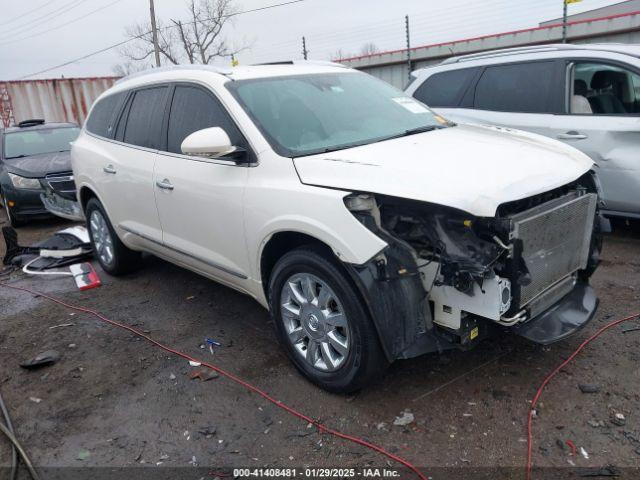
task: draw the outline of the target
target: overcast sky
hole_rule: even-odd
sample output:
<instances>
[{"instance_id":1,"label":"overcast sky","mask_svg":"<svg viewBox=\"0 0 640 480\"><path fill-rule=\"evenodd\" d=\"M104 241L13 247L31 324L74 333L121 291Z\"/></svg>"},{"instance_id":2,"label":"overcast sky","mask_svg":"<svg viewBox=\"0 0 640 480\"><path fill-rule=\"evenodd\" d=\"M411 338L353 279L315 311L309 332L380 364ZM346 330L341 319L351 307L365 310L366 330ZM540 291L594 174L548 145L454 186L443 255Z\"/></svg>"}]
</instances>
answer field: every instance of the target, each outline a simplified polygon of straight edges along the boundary
<instances>
[{"instance_id":1,"label":"overcast sky","mask_svg":"<svg viewBox=\"0 0 640 480\"><path fill-rule=\"evenodd\" d=\"M459 0L305 0L299 3L239 15L225 33L227 42L250 47L238 56L241 63L272 61L302 57L301 36L306 36L310 59L329 59L338 51L357 54L364 43L371 42L382 50L403 48L405 44L404 17L407 13L410 18L412 46L441 42L535 26L541 21L561 17L563 0L487 0L481 1ZM83 56L125 40L124 29L128 25L149 20L149 0L0 0L0 79L16 79ZM124 61L116 48L37 76L43 78L113 75L113 66ZM156 16L165 21L186 17L185 0L156 0ZM569 14L577 13L620 2L620 0L584 0L569 6ZM237 7L244 11L280 3L288 0L236 0Z\"/></svg>"}]
</instances>

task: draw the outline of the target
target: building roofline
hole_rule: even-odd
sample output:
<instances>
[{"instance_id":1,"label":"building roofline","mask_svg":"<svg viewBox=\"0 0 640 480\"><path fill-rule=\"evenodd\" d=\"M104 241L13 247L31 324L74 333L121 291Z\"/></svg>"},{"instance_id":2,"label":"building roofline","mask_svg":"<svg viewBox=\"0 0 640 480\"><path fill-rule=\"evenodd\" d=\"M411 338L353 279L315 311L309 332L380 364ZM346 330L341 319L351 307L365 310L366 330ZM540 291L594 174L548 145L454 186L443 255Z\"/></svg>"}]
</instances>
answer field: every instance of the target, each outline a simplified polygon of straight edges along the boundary
<instances>
[{"instance_id":1,"label":"building roofline","mask_svg":"<svg viewBox=\"0 0 640 480\"><path fill-rule=\"evenodd\" d=\"M117 80L123 77L118 76L93 76L91 77L73 77L38 79L9 80L0 80L0 83L12 84L21 83L32 83L43 82L43 83L59 81L76 81L89 80L93 81L98 80Z\"/></svg>"},{"instance_id":2,"label":"building roofline","mask_svg":"<svg viewBox=\"0 0 640 480\"><path fill-rule=\"evenodd\" d=\"M551 29L561 27L563 23L558 23L549 25L533 27L494 34L490 34L450 41L424 45L413 47L409 49L398 49L351 57L332 60L335 62L346 62L378 57L410 51L414 51L429 48L439 47L461 43L464 43L492 38L497 38L503 36ZM578 20L567 22L567 26L603 21L619 18L640 15L640 10L607 16Z\"/></svg>"}]
</instances>

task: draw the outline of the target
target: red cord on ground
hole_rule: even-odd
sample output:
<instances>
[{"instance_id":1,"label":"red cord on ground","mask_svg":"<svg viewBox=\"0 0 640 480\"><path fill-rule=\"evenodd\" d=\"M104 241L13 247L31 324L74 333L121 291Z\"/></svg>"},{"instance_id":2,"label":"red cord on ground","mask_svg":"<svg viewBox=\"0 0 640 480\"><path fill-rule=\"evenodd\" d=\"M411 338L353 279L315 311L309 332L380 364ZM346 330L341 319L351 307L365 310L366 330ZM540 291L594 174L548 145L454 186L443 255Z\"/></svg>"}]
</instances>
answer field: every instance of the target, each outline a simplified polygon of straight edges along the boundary
<instances>
[{"instance_id":1,"label":"red cord on ground","mask_svg":"<svg viewBox=\"0 0 640 480\"><path fill-rule=\"evenodd\" d=\"M328 433L334 436L368 448L381 454L412 470L421 480L428 480L426 476L414 465L408 461L387 451L381 447L360 438L352 436L330 428L274 398L269 394L234 375L210 363L196 359L180 351L176 350L161 343L134 328L109 319L98 312L87 308L77 306L64 302L46 294L26 288L0 283L0 287L26 292L44 298L69 309L89 314L106 323L128 331L144 339L163 350L190 361L197 362L215 371L221 375L257 394L278 407L303 420L316 426L320 433Z\"/></svg>"},{"instance_id":2,"label":"red cord on ground","mask_svg":"<svg viewBox=\"0 0 640 480\"><path fill-rule=\"evenodd\" d=\"M526 474L526 480L531 480L532 464L533 434L533 419L536 406L543 390L552 379L568 364L590 343L603 333L611 328L624 322L632 320L640 316L640 314L636 314L608 323L599 329L592 335L581 343L579 347L565 360L546 377L538 388L535 395L532 400L530 409L528 414L527 431L527 451Z\"/></svg>"}]
</instances>

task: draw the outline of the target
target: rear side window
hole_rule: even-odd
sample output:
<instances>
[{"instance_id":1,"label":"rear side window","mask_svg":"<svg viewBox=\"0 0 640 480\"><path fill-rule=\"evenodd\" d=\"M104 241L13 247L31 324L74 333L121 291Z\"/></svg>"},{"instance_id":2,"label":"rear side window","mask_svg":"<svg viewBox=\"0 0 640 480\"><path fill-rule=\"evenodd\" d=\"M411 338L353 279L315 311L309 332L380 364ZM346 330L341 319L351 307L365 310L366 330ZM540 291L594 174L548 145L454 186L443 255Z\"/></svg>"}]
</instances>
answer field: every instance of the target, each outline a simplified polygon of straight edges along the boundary
<instances>
[{"instance_id":1,"label":"rear side window","mask_svg":"<svg viewBox=\"0 0 640 480\"><path fill-rule=\"evenodd\" d=\"M478 69L462 69L438 73L431 76L414 92L413 96L417 99L431 107L453 107L458 106L461 98L468 84Z\"/></svg>"},{"instance_id":2,"label":"rear side window","mask_svg":"<svg viewBox=\"0 0 640 480\"><path fill-rule=\"evenodd\" d=\"M486 110L529 113L551 113L554 78L554 62L536 62L530 63L490 66L485 69L476 86L474 104L474 108Z\"/></svg>"},{"instance_id":3,"label":"rear side window","mask_svg":"<svg viewBox=\"0 0 640 480\"><path fill-rule=\"evenodd\" d=\"M165 105L164 99L167 91L167 86L143 89L135 92L130 106L125 128L123 141L130 144L148 148L159 148L158 141Z\"/></svg>"},{"instance_id":4,"label":"rear side window","mask_svg":"<svg viewBox=\"0 0 640 480\"><path fill-rule=\"evenodd\" d=\"M243 137L220 102L210 94L198 87L178 85L175 89L172 101L167 134L167 151L182 154L181 145L184 139L193 132L210 127L220 127L224 129L230 138L232 145L245 147Z\"/></svg>"},{"instance_id":5,"label":"rear side window","mask_svg":"<svg viewBox=\"0 0 640 480\"><path fill-rule=\"evenodd\" d=\"M86 129L91 133L108 138L112 138L112 136L116 114L122 100L124 96L124 92L119 92L105 97L98 101L93 108L89 117L86 123Z\"/></svg>"}]
</instances>

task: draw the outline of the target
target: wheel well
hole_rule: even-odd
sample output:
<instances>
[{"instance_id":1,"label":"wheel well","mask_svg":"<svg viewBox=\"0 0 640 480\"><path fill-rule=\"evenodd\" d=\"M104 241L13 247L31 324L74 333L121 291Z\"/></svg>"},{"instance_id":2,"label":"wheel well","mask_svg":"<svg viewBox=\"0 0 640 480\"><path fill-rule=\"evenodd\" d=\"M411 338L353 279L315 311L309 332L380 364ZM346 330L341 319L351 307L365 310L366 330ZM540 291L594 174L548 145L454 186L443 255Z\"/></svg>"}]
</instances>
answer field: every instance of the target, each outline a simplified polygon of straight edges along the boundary
<instances>
[{"instance_id":1,"label":"wheel well","mask_svg":"<svg viewBox=\"0 0 640 480\"><path fill-rule=\"evenodd\" d=\"M78 197L80 201L82 210L84 211L86 206L88 202L91 198L97 198L97 195L88 187L82 187L79 193Z\"/></svg>"},{"instance_id":2,"label":"wheel well","mask_svg":"<svg viewBox=\"0 0 640 480\"><path fill-rule=\"evenodd\" d=\"M268 284L271 273L277 262L280 258L290 251L300 247L312 245L317 246L328 254L333 255L331 248L323 242L314 237L303 233L287 231L289 232L278 232L272 236L263 249L260 261L260 269L263 288L266 296L268 293Z\"/></svg>"}]
</instances>

